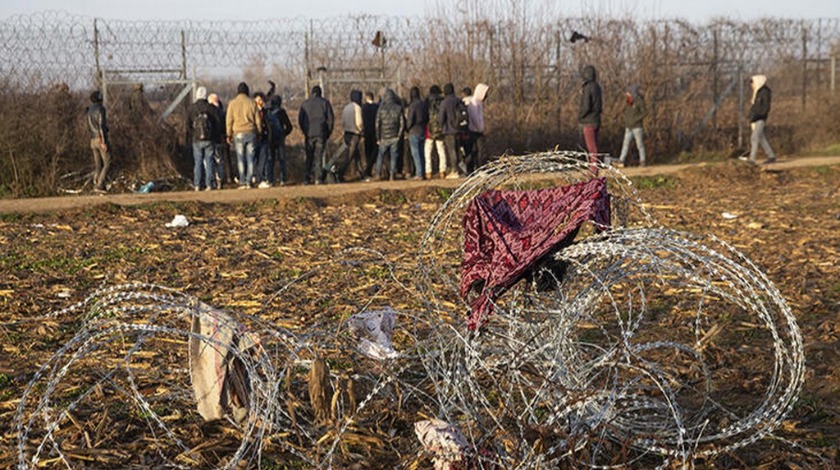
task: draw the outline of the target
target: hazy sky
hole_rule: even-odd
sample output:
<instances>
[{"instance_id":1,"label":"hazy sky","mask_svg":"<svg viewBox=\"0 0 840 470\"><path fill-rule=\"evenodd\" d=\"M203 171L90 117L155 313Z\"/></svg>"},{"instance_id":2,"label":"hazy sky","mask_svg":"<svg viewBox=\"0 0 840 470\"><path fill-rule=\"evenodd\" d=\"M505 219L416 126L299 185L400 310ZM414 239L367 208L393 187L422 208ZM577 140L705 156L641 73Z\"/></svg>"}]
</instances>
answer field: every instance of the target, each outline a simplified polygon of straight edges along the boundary
<instances>
[{"instance_id":1,"label":"hazy sky","mask_svg":"<svg viewBox=\"0 0 840 470\"><path fill-rule=\"evenodd\" d=\"M301 16L308 17L336 16L358 14L414 16L434 15L441 10L441 4L453 9L464 3L483 4L478 0L354 0L237 0L231 1L207 0L1 0L0 5L0 20L13 15L49 10L60 10L87 16L94 16L110 19L161 19L178 20L182 19L247 20ZM595 0L591 1L506 0L500 4L525 3L532 5L549 5L561 15L573 17L588 13L593 13L624 17L630 15L639 19L685 18L691 21L702 22L718 16L744 20L765 16L793 18L840 18L840 0Z\"/></svg>"}]
</instances>

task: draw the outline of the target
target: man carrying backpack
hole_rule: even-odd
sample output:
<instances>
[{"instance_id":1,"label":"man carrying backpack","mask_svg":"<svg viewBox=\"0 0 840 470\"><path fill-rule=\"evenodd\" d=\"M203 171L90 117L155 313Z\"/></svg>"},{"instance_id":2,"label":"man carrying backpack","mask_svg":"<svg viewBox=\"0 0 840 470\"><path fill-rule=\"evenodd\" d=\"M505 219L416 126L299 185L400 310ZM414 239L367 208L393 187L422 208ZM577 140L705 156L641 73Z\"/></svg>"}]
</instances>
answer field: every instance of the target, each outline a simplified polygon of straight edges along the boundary
<instances>
[{"instance_id":1,"label":"man carrying backpack","mask_svg":"<svg viewBox=\"0 0 840 470\"><path fill-rule=\"evenodd\" d=\"M195 101L190 107L188 115L187 127L191 135L194 163L193 187L195 191L201 191L202 168L204 172L204 188L209 191L213 188L215 156L214 147L214 140L217 130L221 128L217 112L207 100L207 91L205 87L197 87Z\"/></svg>"}]
</instances>

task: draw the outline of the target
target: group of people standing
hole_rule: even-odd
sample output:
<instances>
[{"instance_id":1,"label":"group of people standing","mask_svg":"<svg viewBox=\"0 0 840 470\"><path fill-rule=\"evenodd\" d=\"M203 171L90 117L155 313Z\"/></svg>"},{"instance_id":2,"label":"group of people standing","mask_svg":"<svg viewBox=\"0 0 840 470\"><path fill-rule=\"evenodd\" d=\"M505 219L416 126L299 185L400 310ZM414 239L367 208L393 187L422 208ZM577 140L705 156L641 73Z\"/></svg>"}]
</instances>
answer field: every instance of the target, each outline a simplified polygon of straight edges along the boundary
<instances>
[{"instance_id":1,"label":"group of people standing","mask_svg":"<svg viewBox=\"0 0 840 470\"><path fill-rule=\"evenodd\" d=\"M455 96L454 84L447 83L442 90L436 85L431 86L427 98L422 98L418 87L411 88L407 104L390 87L382 90L379 102L375 102L373 93L353 89L341 114L341 127L344 133L342 149L327 158L327 145L335 126L335 115L330 101L326 99L320 86L314 86L298 112L298 125L304 136L304 184L324 184L330 174L335 182L343 182L352 164L361 180L395 179L403 176L411 179L454 178L465 176L484 163L484 122L483 105L490 87L479 83L474 94L470 88L463 88L461 98ZM241 189L254 187L267 188L275 184L274 171L275 161L279 161L281 186L287 182L285 139L292 130L292 125L272 82L268 93L257 92L250 98L248 84L241 82L226 111L214 93L208 96L205 87L198 88L188 114L187 127L191 133L194 162L194 190L210 190L220 187L224 177L225 145L232 144L235 151L237 174L234 178ZM411 168L402 169L401 154L411 154ZM438 168L432 168L436 151Z\"/></svg>"},{"instance_id":2,"label":"group of people standing","mask_svg":"<svg viewBox=\"0 0 840 470\"><path fill-rule=\"evenodd\" d=\"M351 90L348 103L341 113L344 149L338 152L328 161L324 161L324 150L319 141L323 133L329 135L332 127L332 114L329 102L320 96L320 87L313 87L311 98L301 106L301 127L306 139L307 162L305 183L324 183L330 173L336 182L344 181L348 169L354 164L360 178L367 181L386 178L392 180L402 177L417 180L439 178L458 178L471 172L484 163L484 119L483 106L489 87L485 84L478 85L474 94L470 88L463 88L461 98L455 96L454 84L447 83L442 90L436 84L430 87L428 95L423 99L418 86L410 88L408 103L401 99L393 89L385 88L381 94L379 103L375 103L373 93L367 92L362 103L362 91ZM413 168L401 168L402 154L410 154L412 160L404 166ZM308 162L312 161L316 165L323 160L324 166L319 170ZM435 151L438 159L437 172L433 167ZM362 141L364 145L365 164L362 164Z\"/></svg>"},{"instance_id":3,"label":"group of people standing","mask_svg":"<svg viewBox=\"0 0 840 470\"><path fill-rule=\"evenodd\" d=\"M331 103L324 97L320 86L314 86L298 112L298 125L304 136L304 184L323 184L331 174L335 182L343 182L352 164L361 180L395 179L404 177L417 180L437 178L459 178L471 173L486 162L484 147L484 106L490 86L479 82L474 91L466 86L457 97L452 82L443 86L432 85L424 99L418 86L411 87L408 100L403 100L390 88L384 88L377 103L372 92L350 91L348 103L341 112L342 147L327 160L327 144L334 130L335 118ZM196 191L218 189L226 179L245 189L253 187L269 188L275 185L275 162L279 163L279 185L285 185L288 180L285 145L293 126L279 96L274 94L275 84L269 80L270 90L252 95L246 82L239 83L236 96L225 109L216 93L208 94L205 87L198 87L187 117L194 162L193 186ZM599 161L599 137L603 104L602 93L594 66L588 65L581 69L582 85L579 104L578 121L592 167ZM104 192L110 159L107 119L100 92L94 91L86 114L94 163L94 191ZM770 111L771 93L763 74L751 77L752 98L749 116L752 130L750 155L740 158L755 163L758 147L762 147L767 155L766 164L777 159L765 135L766 120ZM647 163L643 134L643 123L648 111L638 84L631 84L625 92L626 104L624 111L625 134L619 159L610 163L622 166L626 163L631 144L635 141L641 167ZM230 145L236 154L235 167L230 160ZM402 164L402 154L411 154L410 163Z\"/></svg>"},{"instance_id":4,"label":"group of people standing","mask_svg":"<svg viewBox=\"0 0 840 470\"><path fill-rule=\"evenodd\" d=\"M279 162L280 184L284 185L288 179L285 152L285 140L293 128L287 113L282 105L282 97L274 94L275 84L269 81L270 89L266 92L256 92L251 98L249 86L244 82L239 83L236 95L225 109L217 94L208 95L205 87L197 87L194 102L188 111L187 128L191 135L194 163L193 187L197 191L219 189L225 178L225 166L230 173L229 177L241 190L253 187L269 188L276 184L275 173L275 161ZM229 149L232 144L236 156L235 175L229 159Z\"/></svg>"}]
</instances>

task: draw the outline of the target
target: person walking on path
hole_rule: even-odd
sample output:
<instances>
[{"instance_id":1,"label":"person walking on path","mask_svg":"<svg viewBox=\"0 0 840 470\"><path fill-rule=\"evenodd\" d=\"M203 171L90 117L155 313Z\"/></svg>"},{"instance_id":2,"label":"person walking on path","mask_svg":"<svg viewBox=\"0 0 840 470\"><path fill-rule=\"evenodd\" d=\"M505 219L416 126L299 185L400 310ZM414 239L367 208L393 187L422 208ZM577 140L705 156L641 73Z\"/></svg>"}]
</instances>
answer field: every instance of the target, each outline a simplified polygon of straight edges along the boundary
<instances>
[{"instance_id":1,"label":"person walking on path","mask_svg":"<svg viewBox=\"0 0 840 470\"><path fill-rule=\"evenodd\" d=\"M421 99L419 88L415 86L410 89L410 100L407 112L407 122L408 140L410 152L414 162L415 174L412 179L419 180L423 180L424 164L424 144L426 129L429 119L428 109L424 100Z\"/></svg>"},{"instance_id":2,"label":"person walking on path","mask_svg":"<svg viewBox=\"0 0 840 470\"><path fill-rule=\"evenodd\" d=\"M599 162L599 150L598 143L601 123L602 103L602 90L597 80L597 76L595 67L591 65L587 65L582 68L581 74L583 81L580 98L579 106L578 123L581 128L587 150L589 154L589 160L592 164L593 172L598 168L594 166Z\"/></svg>"},{"instance_id":3,"label":"person walking on path","mask_svg":"<svg viewBox=\"0 0 840 470\"><path fill-rule=\"evenodd\" d=\"M399 98L393 90L389 88L385 92L382 103L379 107L376 119L376 127L377 143L379 148L373 180L381 179L381 171L385 152L390 153L389 180L395 180L397 172L397 162L399 155L399 142L405 130L406 123L401 102Z\"/></svg>"},{"instance_id":4,"label":"person walking on path","mask_svg":"<svg viewBox=\"0 0 840 470\"><path fill-rule=\"evenodd\" d=\"M195 95L195 101L190 107L187 120L187 128L191 135L194 166L193 184L195 191L200 191L202 187L202 171L204 178L204 190L213 190L215 175L214 167L215 163L214 139L221 125L218 112L207 100L207 91L205 87L197 87Z\"/></svg>"},{"instance_id":5,"label":"person walking on path","mask_svg":"<svg viewBox=\"0 0 840 470\"><path fill-rule=\"evenodd\" d=\"M636 146L639 154L639 166L643 167L646 166L646 153L643 141L643 121L647 114L647 110L643 95L640 92L640 88L638 84L631 84L625 94L626 96L626 105L624 110L625 132L619 162L619 166L623 167L626 162L626 158L630 148L631 140L635 139Z\"/></svg>"},{"instance_id":6,"label":"person walking on path","mask_svg":"<svg viewBox=\"0 0 840 470\"><path fill-rule=\"evenodd\" d=\"M103 99L100 91L94 91L90 96L91 104L87 110L86 117L91 139L90 146L92 153L94 166L93 181L94 191L99 192L105 192L105 184L110 165L111 156L109 151L110 147L109 135L109 131L107 123L106 110L103 104Z\"/></svg>"},{"instance_id":7,"label":"person walking on path","mask_svg":"<svg viewBox=\"0 0 840 470\"><path fill-rule=\"evenodd\" d=\"M321 184L325 182L326 171L324 158L326 150L326 143L333 130L334 122L334 114L333 109L329 101L322 97L322 88L316 85L312 88L310 97L302 103L298 116L299 126L305 137L305 173L304 184Z\"/></svg>"},{"instance_id":8,"label":"person walking on path","mask_svg":"<svg viewBox=\"0 0 840 470\"><path fill-rule=\"evenodd\" d=\"M237 96L229 103L226 115L226 126L228 143L233 143L236 151L239 182L239 189L250 189L255 170L255 156L257 140L262 130L262 123L255 103L249 96L249 87L245 82L241 82L237 89Z\"/></svg>"},{"instance_id":9,"label":"person walking on path","mask_svg":"<svg viewBox=\"0 0 840 470\"><path fill-rule=\"evenodd\" d=\"M751 105L749 113L749 119L752 131L751 136L751 148L749 158L750 163L756 163L758 148L760 144L768 158L763 163L765 164L776 162L776 156L766 136L765 131L766 122L771 108L771 92L770 88L766 86L767 79L765 75L755 75L751 77L750 84L752 91L752 96ZM741 159L747 159L741 156Z\"/></svg>"}]
</instances>

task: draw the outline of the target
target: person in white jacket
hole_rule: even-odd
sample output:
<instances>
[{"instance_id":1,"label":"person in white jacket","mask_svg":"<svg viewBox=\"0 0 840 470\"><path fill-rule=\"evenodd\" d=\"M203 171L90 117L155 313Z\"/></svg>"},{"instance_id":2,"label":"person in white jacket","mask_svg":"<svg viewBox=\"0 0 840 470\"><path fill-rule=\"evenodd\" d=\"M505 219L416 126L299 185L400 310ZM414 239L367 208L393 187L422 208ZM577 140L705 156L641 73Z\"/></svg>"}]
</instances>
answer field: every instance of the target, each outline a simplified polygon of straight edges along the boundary
<instances>
[{"instance_id":1,"label":"person in white jacket","mask_svg":"<svg viewBox=\"0 0 840 470\"><path fill-rule=\"evenodd\" d=\"M489 85L480 82L475 88L474 92L467 87L463 91L466 96L462 99L467 106L469 118L469 124L464 145L464 154L467 164L468 172L471 173L486 163L486 157L484 149L484 140L485 126L483 106L487 98L489 90Z\"/></svg>"}]
</instances>

